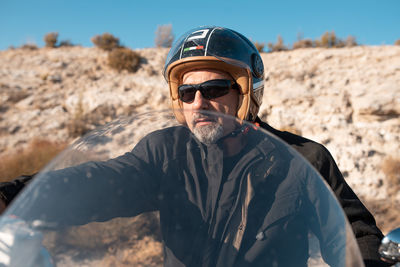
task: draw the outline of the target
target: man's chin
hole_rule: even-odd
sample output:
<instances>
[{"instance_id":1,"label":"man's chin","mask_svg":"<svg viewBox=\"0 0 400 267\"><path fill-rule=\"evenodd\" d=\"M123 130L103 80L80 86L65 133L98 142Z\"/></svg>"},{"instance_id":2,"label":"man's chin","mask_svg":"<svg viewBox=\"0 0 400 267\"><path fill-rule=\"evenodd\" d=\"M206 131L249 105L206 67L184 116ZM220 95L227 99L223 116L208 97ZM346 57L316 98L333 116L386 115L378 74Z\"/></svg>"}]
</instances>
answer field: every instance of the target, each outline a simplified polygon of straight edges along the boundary
<instances>
[{"instance_id":1,"label":"man's chin","mask_svg":"<svg viewBox=\"0 0 400 267\"><path fill-rule=\"evenodd\" d=\"M206 123L196 123L193 130L194 135L196 136L199 141L205 144L211 144L216 143L222 136L223 138L223 129L222 125L216 122L210 122Z\"/></svg>"}]
</instances>

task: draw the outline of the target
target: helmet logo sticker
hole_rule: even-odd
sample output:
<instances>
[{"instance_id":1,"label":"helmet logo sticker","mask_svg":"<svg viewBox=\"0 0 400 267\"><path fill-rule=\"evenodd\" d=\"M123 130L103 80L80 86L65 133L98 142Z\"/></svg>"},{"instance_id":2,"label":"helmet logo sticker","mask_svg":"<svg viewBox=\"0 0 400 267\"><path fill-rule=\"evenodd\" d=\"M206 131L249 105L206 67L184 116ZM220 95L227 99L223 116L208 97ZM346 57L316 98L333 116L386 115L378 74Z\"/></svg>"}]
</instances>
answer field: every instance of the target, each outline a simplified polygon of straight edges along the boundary
<instances>
[{"instance_id":1,"label":"helmet logo sticker","mask_svg":"<svg viewBox=\"0 0 400 267\"><path fill-rule=\"evenodd\" d=\"M209 29L202 29L204 30L199 30L192 33L190 37L187 38L187 42L188 41L196 39L202 39L206 37L208 32L209 32Z\"/></svg>"},{"instance_id":2,"label":"helmet logo sticker","mask_svg":"<svg viewBox=\"0 0 400 267\"><path fill-rule=\"evenodd\" d=\"M264 70L263 64L262 60L260 56L256 54L253 54L252 57L251 56L253 70L255 77L260 78L262 77Z\"/></svg>"},{"instance_id":3,"label":"helmet logo sticker","mask_svg":"<svg viewBox=\"0 0 400 267\"><path fill-rule=\"evenodd\" d=\"M199 50L204 49L204 46L199 46L201 45L197 46L184 48L184 50L182 51L186 52L192 50Z\"/></svg>"}]
</instances>

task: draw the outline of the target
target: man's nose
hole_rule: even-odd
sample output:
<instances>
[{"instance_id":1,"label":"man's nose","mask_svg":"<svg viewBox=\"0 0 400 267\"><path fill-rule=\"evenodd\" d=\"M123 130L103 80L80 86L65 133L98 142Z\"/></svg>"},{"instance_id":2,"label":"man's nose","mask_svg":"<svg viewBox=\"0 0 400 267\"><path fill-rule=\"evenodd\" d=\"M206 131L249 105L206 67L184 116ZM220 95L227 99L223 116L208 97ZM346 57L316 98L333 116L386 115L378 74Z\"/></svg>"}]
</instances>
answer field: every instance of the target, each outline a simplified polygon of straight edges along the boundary
<instances>
[{"instance_id":1,"label":"man's nose","mask_svg":"<svg viewBox=\"0 0 400 267\"><path fill-rule=\"evenodd\" d=\"M195 94L195 96L193 102L193 108L196 109L207 109L209 104L208 100L204 98L200 91L198 89Z\"/></svg>"}]
</instances>

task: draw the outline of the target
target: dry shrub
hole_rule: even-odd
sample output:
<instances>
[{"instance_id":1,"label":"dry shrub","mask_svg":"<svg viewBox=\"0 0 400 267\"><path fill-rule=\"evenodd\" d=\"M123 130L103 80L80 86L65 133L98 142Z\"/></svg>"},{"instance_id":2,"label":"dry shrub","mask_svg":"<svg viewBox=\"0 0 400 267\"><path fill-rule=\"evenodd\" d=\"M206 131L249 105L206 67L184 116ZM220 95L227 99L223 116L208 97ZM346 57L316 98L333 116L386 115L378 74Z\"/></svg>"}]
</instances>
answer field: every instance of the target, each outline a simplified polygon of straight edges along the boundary
<instances>
[{"instance_id":1,"label":"dry shrub","mask_svg":"<svg viewBox=\"0 0 400 267\"><path fill-rule=\"evenodd\" d=\"M268 47L271 53L272 52L276 52L289 50L288 49L286 45L285 47L282 37L279 35L278 34L277 41L275 44L271 43L268 43Z\"/></svg>"},{"instance_id":2,"label":"dry shrub","mask_svg":"<svg viewBox=\"0 0 400 267\"><path fill-rule=\"evenodd\" d=\"M315 41L316 48L317 47L323 47L327 48L331 47L332 42L331 35L329 32L325 32L320 38L320 39Z\"/></svg>"},{"instance_id":3,"label":"dry shrub","mask_svg":"<svg viewBox=\"0 0 400 267\"><path fill-rule=\"evenodd\" d=\"M75 266L80 266L79 260L83 258L90 259L95 259L92 264L88 264L88 266L162 266L162 247L158 213L152 212L143 214L130 218L117 218L104 222L93 222L85 225L66 228L59 230L53 234L46 237L44 241L45 245L51 251L53 255L60 253L64 255L74 255Z\"/></svg>"},{"instance_id":4,"label":"dry shrub","mask_svg":"<svg viewBox=\"0 0 400 267\"><path fill-rule=\"evenodd\" d=\"M308 48L312 48L314 45L312 40L310 39L301 39L303 40L299 40L293 44L293 49Z\"/></svg>"},{"instance_id":5,"label":"dry shrub","mask_svg":"<svg viewBox=\"0 0 400 267\"><path fill-rule=\"evenodd\" d=\"M19 151L13 154L9 155L3 155L0 159L0 181L8 181L14 178L24 174L32 174L37 172L41 169L52 159L60 152L66 147L66 143L52 142L46 140L40 139L33 139L25 150Z\"/></svg>"},{"instance_id":6,"label":"dry shrub","mask_svg":"<svg viewBox=\"0 0 400 267\"><path fill-rule=\"evenodd\" d=\"M117 117L117 111L115 107L111 105L103 104L98 106L98 107L91 111L91 113L87 115L88 117L89 122L95 126L97 126L105 124L112 121L113 120Z\"/></svg>"},{"instance_id":7,"label":"dry shrub","mask_svg":"<svg viewBox=\"0 0 400 267\"><path fill-rule=\"evenodd\" d=\"M163 253L162 243L151 238L146 236L130 247L128 247L118 255L121 262L127 266L148 267L154 267L163 266Z\"/></svg>"},{"instance_id":8,"label":"dry shrub","mask_svg":"<svg viewBox=\"0 0 400 267\"><path fill-rule=\"evenodd\" d=\"M394 44L396 45L400 45L400 39L396 40Z\"/></svg>"},{"instance_id":9,"label":"dry shrub","mask_svg":"<svg viewBox=\"0 0 400 267\"><path fill-rule=\"evenodd\" d=\"M254 41L254 45L258 51L260 53L264 52L265 44L266 43L261 43L256 41L255 43Z\"/></svg>"},{"instance_id":10,"label":"dry shrub","mask_svg":"<svg viewBox=\"0 0 400 267\"><path fill-rule=\"evenodd\" d=\"M150 237L146 237L133 244L112 254L105 254L103 259L96 262L97 266L104 266L127 267L133 266L138 267L159 267L163 266L163 254L162 243L154 240Z\"/></svg>"},{"instance_id":11,"label":"dry shrub","mask_svg":"<svg viewBox=\"0 0 400 267\"><path fill-rule=\"evenodd\" d=\"M112 34L108 33L104 33L101 35L97 35L91 38L91 40L95 46L104 50L109 51L113 50L113 49L121 47L119 40L119 38L114 37Z\"/></svg>"},{"instance_id":12,"label":"dry shrub","mask_svg":"<svg viewBox=\"0 0 400 267\"><path fill-rule=\"evenodd\" d=\"M36 44L31 44L27 43L29 44L25 44L21 46L21 49L28 50L37 50L38 48Z\"/></svg>"},{"instance_id":13,"label":"dry shrub","mask_svg":"<svg viewBox=\"0 0 400 267\"><path fill-rule=\"evenodd\" d=\"M63 40L59 43L58 47L71 47L76 45L74 44L69 40Z\"/></svg>"},{"instance_id":14,"label":"dry shrub","mask_svg":"<svg viewBox=\"0 0 400 267\"><path fill-rule=\"evenodd\" d=\"M87 121L87 117L85 116L75 116L71 122L67 124L67 131L69 136L73 138L79 137L82 136L88 132L92 130L90 123Z\"/></svg>"},{"instance_id":15,"label":"dry shrub","mask_svg":"<svg viewBox=\"0 0 400 267\"><path fill-rule=\"evenodd\" d=\"M388 181L389 187L389 194L394 196L397 195L400 190L400 159L398 158L388 157L383 160L382 165L382 170L386 176Z\"/></svg>"},{"instance_id":16,"label":"dry shrub","mask_svg":"<svg viewBox=\"0 0 400 267\"><path fill-rule=\"evenodd\" d=\"M58 33L56 32L50 32L52 33L47 33L44 37L45 46L47 47L54 48L56 47L56 45L58 37Z\"/></svg>"},{"instance_id":17,"label":"dry shrub","mask_svg":"<svg viewBox=\"0 0 400 267\"><path fill-rule=\"evenodd\" d=\"M330 32L326 32L322 35L320 39L315 41L315 45L316 47L329 48L338 48L343 47L345 46L345 42L344 42L340 39L336 37L336 35L334 31Z\"/></svg>"},{"instance_id":18,"label":"dry shrub","mask_svg":"<svg viewBox=\"0 0 400 267\"><path fill-rule=\"evenodd\" d=\"M130 49L126 48L119 48L111 51L108 56L108 65L112 68L118 70L118 71L127 70L130 72L136 72L139 66L141 60L140 55L136 52Z\"/></svg>"},{"instance_id":19,"label":"dry shrub","mask_svg":"<svg viewBox=\"0 0 400 267\"><path fill-rule=\"evenodd\" d=\"M398 208L400 205L400 201L395 199L380 199L382 200L368 198L364 201L367 207L375 217L378 228L385 234L396 228L400 226L400 218Z\"/></svg>"},{"instance_id":20,"label":"dry shrub","mask_svg":"<svg viewBox=\"0 0 400 267\"><path fill-rule=\"evenodd\" d=\"M156 47L171 47L173 42L174 38L172 30L172 24L168 24L166 25L159 25L156 30L155 35L155 43Z\"/></svg>"},{"instance_id":21,"label":"dry shrub","mask_svg":"<svg viewBox=\"0 0 400 267\"><path fill-rule=\"evenodd\" d=\"M133 243L144 238L146 236L151 236L154 240L161 241L161 235L159 227L159 222L158 213L151 212L149 213L144 213L134 217L128 218L115 218L111 220L103 222L93 222L80 226L73 226L59 231L56 240L58 246L74 247L81 250L106 249L112 245L122 247L128 243Z\"/></svg>"},{"instance_id":22,"label":"dry shrub","mask_svg":"<svg viewBox=\"0 0 400 267\"><path fill-rule=\"evenodd\" d=\"M79 137L93 129L90 128L90 124L87 117L84 113L83 103L82 102L83 96L81 93L79 96L78 104L74 113L74 115L72 121L67 124L67 131L69 136L73 138Z\"/></svg>"},{"instance_id":23,"label":"dry shrub","mask_svg":"<svg viewBox=\"0 0 400 267\"><path fill-rule=\"evenodd\" d=\"M345 42L345 46L348 47L353 47L358 45L355 37L351 35L350 35L346 38Z\"/></svg>"},{"instance_id":24,"label":"dry shrub","mask_svg":"<svg viewBox=\"0 0 400 267\"><path fill-rule=\"evenodd\" d=\"M74 138L82 136L92 130L93 130L98 126L103 125L111 121L116 118L117 114L115 107L108 105L104 104L99 106L95 109L89 113L85 113L84 110L82 100L84 96L80 95L78 104L75 110L72 120L66 125L68 134L70 137Z\"/></svg>"}]
</instances>

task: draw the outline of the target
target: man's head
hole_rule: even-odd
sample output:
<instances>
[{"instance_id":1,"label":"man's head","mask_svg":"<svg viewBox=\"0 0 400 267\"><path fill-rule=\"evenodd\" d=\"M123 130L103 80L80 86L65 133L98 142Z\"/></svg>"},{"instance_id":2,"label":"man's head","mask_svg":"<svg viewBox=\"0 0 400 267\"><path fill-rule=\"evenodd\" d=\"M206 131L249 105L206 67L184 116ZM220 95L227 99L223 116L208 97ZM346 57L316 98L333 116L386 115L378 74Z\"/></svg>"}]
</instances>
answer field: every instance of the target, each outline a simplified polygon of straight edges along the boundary
<instances>
[{"instance_id":1,"label":"man's head","mask_svg":"<svg viewBox=\"0 0 400 267\"><path fill-rule=\"evenodd\" d=\"M214 110L236 116L240 119L252 121L256 118L262 100L264 71L262 60L257 50L251 42L244 36L232 30L226 28L210 26L212 27L200 27L192 30L183 35L174 45L169 52L164 69L164 76L169 85L173 109L177 120L181 123L189 125L187 114L183 114L182 109L187 107L179 93L179 86L189 81L193 84L198 84L216 77L215 75L223 75L224 79L229 77L233 84L238 84L237 95L230 100L230 109L221 108ZM204 72L210 70L214 70L213 74ZM215 109L217 106L210 105ZM199 90L196 93L200 94Z\"/></svg>"},{"instance_id":2,"label":"man's head","mask_svg":"<svg viewBox=\"0 0 400 267\"><path fill-rule=\"evenodd\" d=\"M228 115L235 116L237 111L239 96L239 91L233 78L227 73L219 70L209 69L201 69L199 70L193 70L185 73L182 78L182 83L178 88L180 98L182 102L183 114L187 125L200 141L207 144L214 143L222 137L231 132L236 128L232 121L226 120L222 117L216 117L203 111L219 112Z\"/></svg>"}]
</instances>

